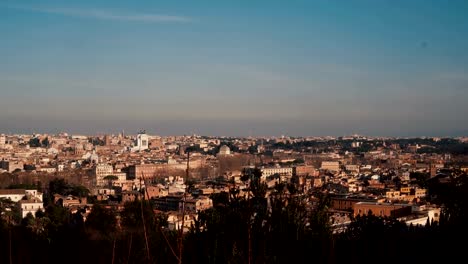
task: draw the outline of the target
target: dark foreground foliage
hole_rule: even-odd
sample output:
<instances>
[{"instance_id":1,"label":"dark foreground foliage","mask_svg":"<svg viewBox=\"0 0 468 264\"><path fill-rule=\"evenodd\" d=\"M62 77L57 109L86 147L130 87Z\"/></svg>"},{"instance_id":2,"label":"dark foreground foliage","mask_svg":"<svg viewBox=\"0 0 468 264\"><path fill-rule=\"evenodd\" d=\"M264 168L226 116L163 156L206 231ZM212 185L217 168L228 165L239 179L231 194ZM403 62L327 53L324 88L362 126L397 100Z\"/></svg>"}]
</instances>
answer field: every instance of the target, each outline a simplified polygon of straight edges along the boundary
<instances>
[{"instance_id":1,"label":"dark foreground foliage","mask_svg":"<svg viewBox=\"0 0 468 264\"><path fill-rule=\"evenodd\" d=\"M268 200L265 187L254 173L251 177L250 191L246 197L235 187L228 193L213 195L214 207L201 213L193 228L183 237L182 263L437 263L442 259L448 263L464 255L468 218L467 201L465 197L468 193L468 178L464 174L443 185L428 182L433 197L444 207L440 222L428 223L424 226L408 226L396 220L369 215L355 218L345 232L334 234L329 224L327 212L327 196L320 196L315 200L295 194L294 186L278 184ZM36 217L28 216L15 226L4 216L0 222L0 263L178 263L180 257L178 232L166 229L167 221L163 215L155 214L149 201L137 201L126 204L122 212L117 215L113 210L98 204L85 221L79 211L73 214L59 205L49 204L44 213L38 213Z\"/></svg>"}]
</instances>

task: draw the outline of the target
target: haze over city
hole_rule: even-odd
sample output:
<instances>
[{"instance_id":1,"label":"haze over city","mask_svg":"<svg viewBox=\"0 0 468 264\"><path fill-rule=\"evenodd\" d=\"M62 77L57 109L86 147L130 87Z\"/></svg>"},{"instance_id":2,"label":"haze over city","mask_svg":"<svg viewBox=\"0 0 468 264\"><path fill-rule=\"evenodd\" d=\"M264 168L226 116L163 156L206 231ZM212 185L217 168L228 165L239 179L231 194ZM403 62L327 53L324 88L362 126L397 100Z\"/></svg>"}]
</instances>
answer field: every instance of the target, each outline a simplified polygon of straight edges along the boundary
<instances>
[{"instance_id":1,"label":"haze over city","mask_svg":"<svg viewBox=\"0 0 468 264\"><path fill-rule=\"evenodd\" d=\"M468 62L468 22L466 1L364 1L221 1L172 1L164 3L157 1L101 1L2 1L0 5L0 115L1 133L62 132L93 134L124 131L135 133L142 128L153 134L167 135L198 134L238 136L288 135L292 136L361 134L389 136L461 136L467 134Z\"/></svg>"}]
</instances>

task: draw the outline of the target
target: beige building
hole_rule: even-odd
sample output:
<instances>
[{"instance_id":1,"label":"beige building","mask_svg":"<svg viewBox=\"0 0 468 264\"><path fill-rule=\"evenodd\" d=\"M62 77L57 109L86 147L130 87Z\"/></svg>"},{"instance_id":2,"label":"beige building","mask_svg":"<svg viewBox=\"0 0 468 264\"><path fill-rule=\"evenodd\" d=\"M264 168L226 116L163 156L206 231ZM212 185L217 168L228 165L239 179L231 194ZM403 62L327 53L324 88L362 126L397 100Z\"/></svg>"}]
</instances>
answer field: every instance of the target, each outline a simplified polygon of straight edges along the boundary
<instances>
[{"instance_id":1,"label":"beige building","mask_svg":"<svg viewBox=\"0 0 468 264\"><path fill-rule=\"evenodd\" d=\"M294 167L295 176L296 175L301 176L305 176L309 175L311 176L315 176L316 172L315 167L313 166L303 165L305 166L298 166Z\"/></svg>"},{"instance_id":2,"label":"beige building","mask_svg":"<svg viewBox=\"0 0 468 264\"><path fill-rule=\"evenodd\" d=\"M350 165L345 165L345 169L346 171L355 172L359 172L359 165L358 165L348 164Z\"/></svg>"},{"instance_id":3,"label":"beige building","mask_svg":"<svg viewBox=\"0 0 468 264\"><path fill-rule=\"evenodd\" d=\"M264 179L269 176L276 174L278 174L281 176L287 176L292 177L293 173L293 168L291 167L274 167L272 168L263 168L261 169L262 175L262 179Z\"/></svg>"},{"instance_id":4,"label":"beige building","mask_svg":"<svg viewBox=\"0 0 468 264\"><path fill-rule=\"evenodd\" d=\"M0 149L3 149L5 147L6 141L6 136L3 134L1 134L0 137Z\"/></svg>"},{"instance_id":5,"label":"beige building","mask_svg":"<svg viewBox=\"0 0 468 264\"><path fill-rule=\"evenodd\" d=\"M0 198L4 198L18 203L21 209L23 219L28 213L32 213L33 217L38 210L43 210L43 200L42 193L36 190L14 189L2 189L0 192Z\"/></svg>"},{"instance_id":6,"label":"beige building","mask_svg":"<svg viewBox=\"0 0 468 264\"><path fill-rule=\"evenodd\" d=\"M94 166L93 172L95 179L95 185L98 186L103 186L108 183L104 179L106 176L113 175L113 169L112 165L106 164L98 164Z\"/></svg>"},{"instance_id":7,"label":"beige building","mask_svg":"<svg viewBox=\"0 0 468 264\"><path fill-rule=\"evenodd\" d=\"M10 173L15 171L16 170L22 170L24 169L24 165L23 162L19 161L6 160L2 160L1 162L0 160L0 167Z\"/></svg>"},{"instance_id":8,"label":"beige building","mask_svg":"<svg viewBox=\"0 0 468 264\"><path fill-rule=\"evenodd\" d=\"M202 211L210 208L214 205L211 199L205 196L201 196L201 197L194 199L187 199L185 203L185 208L186 212L190 212L195 213L199 211ZM183 212L183 202L179 202L179 212Z\"/></svg>"},{"instance_id":9,"label":"beige building","mask_svg":"<svg viewBox=\"0 0 468 264\"><path fill-rule=\"evenodd\" d=\"M321 169L330 171L339 172L340 170L340 163L337 161L323 161L321 165Z\"/></svg>"},{"instance_id":10,"label":"beige building","mask_svg":"<svg viewBox=\"0 0 468 264\"><path fill-rule=\"evenodd\" d=\"M19 203L21 208L22 218L26 217L28 213L31 213L34 217L35 215L35 213L39 210L43 210L43 202L37 198L30 198L32 199L24 200L20 200Z\"/></svg>"}]
</instances>

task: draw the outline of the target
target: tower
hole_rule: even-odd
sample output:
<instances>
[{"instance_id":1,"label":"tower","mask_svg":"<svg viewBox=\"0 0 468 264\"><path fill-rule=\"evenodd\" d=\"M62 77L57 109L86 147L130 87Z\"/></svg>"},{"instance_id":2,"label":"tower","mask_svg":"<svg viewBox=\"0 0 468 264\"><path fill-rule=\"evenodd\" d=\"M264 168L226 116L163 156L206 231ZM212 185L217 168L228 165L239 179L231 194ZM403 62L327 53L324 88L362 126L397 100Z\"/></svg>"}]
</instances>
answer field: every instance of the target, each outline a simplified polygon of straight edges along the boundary
<instances>
[{"instance_id":1,"label":"tower","mask_svg":"<svg viewBox=\"0 0 468 264\"><path fill-rule=\"evenodd\" d=\"M112 145L111 144L111 139L109 135L107 133L104 137L104 141L106 146Z\"/></svg>"}]
</instances>

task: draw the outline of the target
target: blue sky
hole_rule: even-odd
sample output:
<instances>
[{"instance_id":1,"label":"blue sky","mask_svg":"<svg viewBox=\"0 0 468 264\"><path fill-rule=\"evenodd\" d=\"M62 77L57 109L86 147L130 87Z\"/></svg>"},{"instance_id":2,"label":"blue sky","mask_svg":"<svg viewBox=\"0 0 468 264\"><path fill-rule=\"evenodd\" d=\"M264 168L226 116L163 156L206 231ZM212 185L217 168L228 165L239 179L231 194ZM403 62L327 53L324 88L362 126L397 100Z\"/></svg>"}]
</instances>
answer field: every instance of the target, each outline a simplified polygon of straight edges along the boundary
<instances>
[{"instance_id":1,"label":"blue sky","mask_svg":"<svg viewBox=\"0 0 468 264\"><path fill-rule=\"evenodd\" d=\"M271 135L346 135L354 133L388 136L459 136L468 134L468 22L466 1L393 0L317 1L269 1L0 1L0 132L7 133L55 132L64 131L89 134L125 131L133 133L142 128L153 134L190 134L252 136Z\"/></svg>"}]
</instances>

